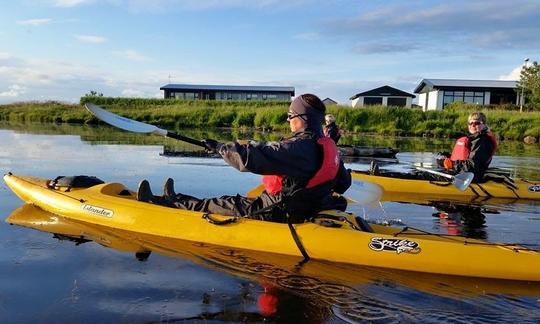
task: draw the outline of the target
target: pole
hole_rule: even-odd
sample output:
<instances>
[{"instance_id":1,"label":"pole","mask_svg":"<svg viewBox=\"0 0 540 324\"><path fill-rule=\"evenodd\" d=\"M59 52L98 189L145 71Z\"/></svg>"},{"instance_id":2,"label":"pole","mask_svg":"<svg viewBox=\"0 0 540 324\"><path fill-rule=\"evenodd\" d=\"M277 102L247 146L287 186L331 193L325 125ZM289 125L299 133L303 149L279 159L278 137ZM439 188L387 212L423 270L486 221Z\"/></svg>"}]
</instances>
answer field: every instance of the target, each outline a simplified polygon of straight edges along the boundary
<instances>
[{"instance_id":1,"label":"pole","mask_svg":"<svg viewBox=\"0 0 540 324\"><path fill-rule=\"evenodd\" d=\"M524 94L524 84L521 84L521 88L520 105L520 112L521 114L523 110ZM529 60L529 58L526 58L524 61L524 68L527 68L527 64Z\"/></svg>"}]
</instances>

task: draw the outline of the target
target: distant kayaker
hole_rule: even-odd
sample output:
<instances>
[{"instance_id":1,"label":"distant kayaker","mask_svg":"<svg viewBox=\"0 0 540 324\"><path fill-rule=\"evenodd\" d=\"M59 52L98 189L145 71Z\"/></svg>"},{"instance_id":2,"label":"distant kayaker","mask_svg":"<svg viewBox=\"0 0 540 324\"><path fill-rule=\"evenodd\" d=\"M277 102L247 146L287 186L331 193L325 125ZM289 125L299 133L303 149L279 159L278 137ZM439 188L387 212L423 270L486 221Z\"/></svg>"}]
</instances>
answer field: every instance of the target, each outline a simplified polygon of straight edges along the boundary
<instances>
[{"instance_id":1,"label":"distant kayaker","mask_svg":"<svg viewBox=\"0 0 540 324\"><path fill-rule=\"evenodd\" d=\"M482 181L484 175L490 164L497 147L497 142L495 137L488 127L486 116L481 112L472 112L468 118L468 127L469 135L459 138L456 142L451 155L447 153L439 159L439 164L449 171L460 172L473 172L475 176L474 179L475 182Z\"/></svg>"},{"instance_id":2,"label":"distant kayaker","mask_svg":"<svg viewBox=\"0 0 540 324\"><path fill-rule=\"evenodd\" d=\"M337 144L341 136L341 131L335 122L335 117L331 114L327 114L325 117L325 124L326 124L323 130L325 136L331 138Z\"/></svg>"},{"instance_id":3,"label":"distant kayaker","mask_svg":"<svg viewBox=\"0 0 540 324\"><path fill-rule=\"evenodd\" d=\"M144 180L140 183L137 196L139 200L152 202L182 209L280 222L302 222L324 209L346 209L345 198L333 196L333 193L343 194L351 185L351 176L340 159L336 145L331 139L324 136L321 127L326 107L316 95L304 94L294 99L290 105L287 118L293 135L278 142L261 142L251 141L246 144L236 142L222 143L209 139L204 141L208 149L219 153L227 163L242 172L251 172L263 175L263 182L265 189L258 198L249 198L238 195L201 199L175 192L172 179L168 179L164 187L164 197L157 197L152 195L148 181Z\"/></svg>"}]
</instances>

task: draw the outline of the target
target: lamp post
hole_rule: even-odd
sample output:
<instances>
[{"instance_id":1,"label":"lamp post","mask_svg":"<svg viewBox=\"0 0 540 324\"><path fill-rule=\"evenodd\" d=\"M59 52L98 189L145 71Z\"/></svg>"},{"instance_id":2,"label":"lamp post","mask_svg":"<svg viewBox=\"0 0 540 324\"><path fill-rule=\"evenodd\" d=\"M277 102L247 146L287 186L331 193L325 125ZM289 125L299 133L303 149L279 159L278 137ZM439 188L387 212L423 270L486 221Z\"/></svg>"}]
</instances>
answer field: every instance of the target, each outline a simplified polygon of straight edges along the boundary
<instances>
[{"instance_id":1,"label":"lamp post","mask_svg":"<svg viewBox=\"0 0 540 324\"><path fill-rule=\"evenodd\" d=\"M520 105L520 113L521 113L523 109L524 95L524 84L522 84L521 87ZM524 68L527 68L527 64L529 60L529 58L525 58L524 61Z\"/></svg>"}]
</instances>

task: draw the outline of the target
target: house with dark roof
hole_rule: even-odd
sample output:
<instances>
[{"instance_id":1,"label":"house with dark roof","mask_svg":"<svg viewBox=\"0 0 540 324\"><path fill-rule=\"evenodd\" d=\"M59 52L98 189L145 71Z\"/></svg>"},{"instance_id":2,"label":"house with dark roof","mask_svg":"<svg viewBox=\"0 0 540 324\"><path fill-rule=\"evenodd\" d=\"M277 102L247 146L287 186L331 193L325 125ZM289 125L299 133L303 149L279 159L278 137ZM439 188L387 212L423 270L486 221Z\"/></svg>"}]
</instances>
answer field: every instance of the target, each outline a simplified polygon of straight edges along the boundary
<instances>
[{"instance_id":1,"label":"house with dark roof","mask_svg":"<svg viewBox=\"0 0 540 324\"><path fill-rule=\"evenodd\" d=\"M416 97L415 95L411 94L395 88L386 85L381 87L359 93L355 95L350 98L352 107L363 107L373 105L392 106L405 107L410 108L412 104L412 99Z\"/></svg>"},{"instance_id":2,"label":"house with dark roof","mask_svg":"<svg viewBox=\"0 0 540 324\"><path fill-rule=\"evenodd\" d=\"M520 96L516 93L517 81L485 80L469 80L447 79L423 79L413 91L419 95L418 104L422 107L423 111L432 110L442 110L447 104L458 101L468 103L483 105L519 104Z\"/></svg>"},{"instance_id":3,"label":"house with dark roof","mask_svg":"<svg viewBox=\"0 0 540 324\"><path fill-rule=\"evenodd\" d=\"M168 84L159 88L164 91L164 99L170 99L201 100L265 100L290 101L295 94L295 87L273 86L245 86L223 85L207 85L185 84Z\"/></svg>"},{"instance_id":4,"label":"house with dark roof","mask_svg":"<svg viewBox=\"0 0 540 324\"><path fill-rule=\"evenodd\" d=\"M333 105L339 104L334 100L328 97L321 101L326 105L324 106Z\"/></svg>"}]
</instances>

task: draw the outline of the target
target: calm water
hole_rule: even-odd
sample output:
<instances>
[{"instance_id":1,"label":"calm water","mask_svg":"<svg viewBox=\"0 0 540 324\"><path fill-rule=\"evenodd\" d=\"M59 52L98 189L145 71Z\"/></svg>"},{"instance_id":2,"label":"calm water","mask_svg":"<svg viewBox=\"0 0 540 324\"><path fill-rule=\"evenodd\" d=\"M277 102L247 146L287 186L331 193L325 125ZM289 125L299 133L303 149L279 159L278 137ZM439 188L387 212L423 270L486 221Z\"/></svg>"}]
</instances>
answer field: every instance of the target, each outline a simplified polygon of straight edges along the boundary
<instances>
[{"instance_id":1,"label":"calm water","mask_svg":"<svg viewBox=\"0 0 540 324\"><path fill-rule=\"evenodd\" d=\"M0 227L0 316L3 322L154 322L187 320L241 322L288 322L335 323L368 321L385 323L390 322L525 322L538 323L540 319L540 286L522 283L424 275L309 261L303 268L295 267L299 259L198 245L187 242L160 242L158 238L141 237L139 242L122 240L98 229L83 229L103 245L92 242L81 244L57 239L43 227L38 231L1 222ZM140 179L148 178L155 192L160 192L164 179L169 176L175 178L177 191L199 196L244 193L259 183L256 175L237 172L218 159L162 157L163 145L179 145L155 136L139 136L106 128L59 126L42 126L28 127L4 125L0 132L0 171L46 177L81 174L96 175L104 180L121 182L134 189ZM432 216L437 210L430 206L386 202L381 206L354 207L355 211L374 221L400 223L430 231L484 237L492 241L516 242L540 249L540 206L533 204L480 206L483 215L460 217L457 212L444 219ZM351 143L400 148L399 160L428 164L432 162L433 152L449 149L451 141L370 138L348 138ZM512 170L515 174L533 177L540 169L540 147L504 142L493 165ZM0 214L6 217L23 204L2 182L0 186ZM138 261L134 253L140 249L141 242L152 242L153 252L145 262ZM367 169L366 163L350 163L349 168ZM200 132L193 135L202 138L217 134ZM405 168L400 165L388 165L389 168Z\"/></svg>"}]
</instances>

